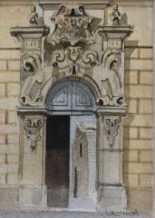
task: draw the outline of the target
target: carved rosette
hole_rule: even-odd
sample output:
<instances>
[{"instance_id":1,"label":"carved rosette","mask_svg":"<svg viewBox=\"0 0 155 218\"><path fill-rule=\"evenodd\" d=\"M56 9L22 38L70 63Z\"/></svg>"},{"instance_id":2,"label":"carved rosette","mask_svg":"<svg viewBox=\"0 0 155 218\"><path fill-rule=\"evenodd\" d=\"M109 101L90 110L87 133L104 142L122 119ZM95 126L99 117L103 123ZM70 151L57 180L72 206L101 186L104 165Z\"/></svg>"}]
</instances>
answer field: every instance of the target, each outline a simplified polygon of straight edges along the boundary
<instances>
[{"instance_id":1,"label":"carved rosette","mask_svg":"<svg viewBox=\"0 0 155 218\"><path fill-rule=\"evenodd\" d=\"M36 118L32 116L33 117L26 117L24 121L24 127L25 133L27 140L28 143L30 147L31 151L35 151L37 147L38 142L41 140L41 132L40 134L41 129L43 126L43 122L41 118Z\"/></svg>"}]
</instances>

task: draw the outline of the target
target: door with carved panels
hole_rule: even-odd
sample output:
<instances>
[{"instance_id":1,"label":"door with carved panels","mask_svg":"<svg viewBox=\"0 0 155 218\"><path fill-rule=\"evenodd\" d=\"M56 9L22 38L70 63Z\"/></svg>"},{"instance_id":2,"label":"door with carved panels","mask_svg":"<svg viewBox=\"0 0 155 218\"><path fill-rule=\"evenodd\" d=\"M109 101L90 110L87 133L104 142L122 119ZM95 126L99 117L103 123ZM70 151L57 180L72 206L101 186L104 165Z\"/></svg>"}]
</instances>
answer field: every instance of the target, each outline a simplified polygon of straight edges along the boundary
<instances>
[{"instance_id":1,"label":"door with carved panels","mask_svg":"<svg viewBox=\"0 0 155 218\"><path fill-rule=\"evenodd\" d=\"M78 80L67 80L69 81L64 81L57 84L50 90L47 99L47 109L50 111L71 111L69 112L76 111L80 111L78 112L87 111L95 111L95 97L91 89L82 82Z\"/></svg>"}]
</instances>

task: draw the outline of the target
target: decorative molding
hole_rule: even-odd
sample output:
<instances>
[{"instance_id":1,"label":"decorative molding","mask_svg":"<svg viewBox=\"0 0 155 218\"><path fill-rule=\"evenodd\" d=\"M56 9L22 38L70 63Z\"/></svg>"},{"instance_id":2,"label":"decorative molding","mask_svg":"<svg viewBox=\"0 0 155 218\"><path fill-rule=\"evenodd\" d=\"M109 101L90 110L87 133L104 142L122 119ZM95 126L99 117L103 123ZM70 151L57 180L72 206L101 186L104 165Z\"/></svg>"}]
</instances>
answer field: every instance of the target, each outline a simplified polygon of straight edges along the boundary
<instances>
[{"instance_id":1,"label":"decorative molding","mask_svg":"<svg viewBox=\"0 0 155 218\"><path fill-rule=\"evenodd\" d=\"M114 0L101 0L103 1L99 0L94 1L92 0L76 0L73 4L73 1L71 0L65 0L64 2L63 0L63 4L77 5L81 5L81 4L87 8L89 8L102 9L102 10L106 7L112 5L113 1ZM54 9L58 7L62 4L62 2L61 0L39 0L39 5L45 9L45 10Z\"/></svg>"},{"instance_id":2,"label":"decorative molding","mask_svg":"<svg viewBox=\"0 0 155 218\"><path fill-rule=\"evenodd\" d=\"M102 0L104 1L98 0L76 0L76 3L84 5L86 8L99 9L103 9L108 6L114 4L114 0ZM120 6L125 7L153 7L153 1L151 0L137 0L139 1L131 0L120 0L119 3ZM37 0L1 0L0 2L0 6L31 6L34 4L38 3ZM40 5L46 9L53 9L55 10L62 2L61 0L40 0ZM74 1L70 0L65 0L67 1L63 1L63 3L69 2L71 3Z\"/></svg>"}]
</instances>

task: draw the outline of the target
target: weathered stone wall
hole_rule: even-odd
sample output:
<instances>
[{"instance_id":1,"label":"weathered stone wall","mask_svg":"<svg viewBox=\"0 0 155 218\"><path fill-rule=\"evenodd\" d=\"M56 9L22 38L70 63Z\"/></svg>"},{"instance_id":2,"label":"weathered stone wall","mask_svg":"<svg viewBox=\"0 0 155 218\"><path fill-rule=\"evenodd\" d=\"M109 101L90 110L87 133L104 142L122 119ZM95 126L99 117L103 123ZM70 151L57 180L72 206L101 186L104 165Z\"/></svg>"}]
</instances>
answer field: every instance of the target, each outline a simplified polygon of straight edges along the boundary
<instances>
[{"instance_id":1,"label":"weathered stone wall","mask_svg":"<svg viewBox=\"0 0 155 218\"><path fill-rule=\"evenodd\" d=\"M129 14L129 23L135 25L135 32L126 46L125 52L126 52L125 72L126 76L125 80L126 86L126 95L128 102L128 116L125 120L124 127L124 146L125 150L124 157L124 174L125 184L128 190L128 199L130 207L140 209L151 208L152 202L152 132L152 50L151 31L152 33L151 20L151 12L152 8L146 4L136 7L131 5L127 6L122 5L122 9ZM18 102L19 87L20 73L19 74L20 64L19 57L20 51L19 44L16 39L10 36L10 27L18 25L19 26L28 25L28 19L30 12L30 4L28 0L28 3L14 4L8 3L8 5L0 3L0 205L5 206L10 206L8 204L10 197L13 205L15 205L18 198L16 188L19 182L18 173L19 167L19 142L20 138L19 133L19 124L16 109ZM8 195L4 195L3 190L7 190L8 187Z\"/></svg>"}]
</instances>

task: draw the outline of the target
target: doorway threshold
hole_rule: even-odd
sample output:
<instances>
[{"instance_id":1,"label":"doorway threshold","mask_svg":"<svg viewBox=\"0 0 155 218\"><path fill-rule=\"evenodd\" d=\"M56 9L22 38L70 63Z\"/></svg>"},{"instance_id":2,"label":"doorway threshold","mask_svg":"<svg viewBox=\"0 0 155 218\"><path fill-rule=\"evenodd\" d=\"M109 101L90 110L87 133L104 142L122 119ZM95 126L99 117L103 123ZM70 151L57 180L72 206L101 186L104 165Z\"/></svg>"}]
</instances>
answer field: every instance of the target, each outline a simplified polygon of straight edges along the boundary
<instances>
[{"instance_id":1,"label":"doorway threshold","mask_svg":"<svg viewBox=\"0 0 155 218\"><path fill-rule=\"evenodd\" d=\"M43 212L75 212L79 213L77 212L84 213L96 213L97 211L97 209L87 208L88 209L80 208L65 208L49 207L32 207L29 206L25 207L19 208L20 211L35 212L35 211L38 212L36 211Z\"/></svg>"}]
</instances>

